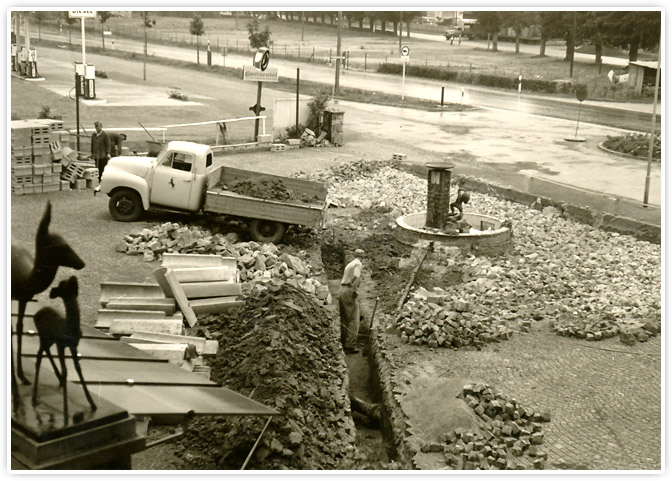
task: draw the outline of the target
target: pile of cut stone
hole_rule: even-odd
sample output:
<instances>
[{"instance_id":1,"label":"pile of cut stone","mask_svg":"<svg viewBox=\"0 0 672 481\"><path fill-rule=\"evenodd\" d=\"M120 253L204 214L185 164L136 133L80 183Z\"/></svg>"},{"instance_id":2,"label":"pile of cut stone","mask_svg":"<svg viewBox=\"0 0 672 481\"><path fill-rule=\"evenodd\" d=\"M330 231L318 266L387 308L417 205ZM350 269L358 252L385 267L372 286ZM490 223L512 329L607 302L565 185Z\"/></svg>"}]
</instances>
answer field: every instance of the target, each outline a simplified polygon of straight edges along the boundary
<instances>
[{"instance_id":1,"label":"pile of cut stone","mask_svg":"<svg viewBox=\"0 0 672 481\"><path fill-rule=\"evenodd\" d=\"M661 332L661 322L655 323L651 321L630 323L620 322L613 318L603 318L595 316L589 316L586 320L580 322L572 318L563 318L556 320L551 323L551 327L556 334L567 337L573 337L590 341L597 341L619 335L621 342L628 345L632 345L638 342L647 342L649 338L654 337Z\"/></svg>"},{"instance_id":2,"label":"pile of cut stone","mask_svg":"<svg viewBox=\"0 0 672 481\"><path fill-rule=\"evenodd\" d=\"M314 296L323 304L330 304L332 299L327 286L322 284L310 274L319 275L319 273L311 273L311 264L301 258L306 252L300 251L297 256L285 252L281 253L279 248L272 243L262 244L253 241L247 242L239 242L236 234L213 234L208 230L200 227L167 222L151 229L147 228L126 235L116 250L131 255L143 255L146 262L150 262L159 259L166 252L183 253L214 254L236 258L239 272L239 278L243 285L244 294L254 293L259 294L267 290L269 286L287 283L301 289L309 294Z\"/></svg>"},{"instance_id":3,"label":"pile of cut stone","mask_svg":"<svg viewBox=\"0 0 672 481\"><path fill-rule=\"evenodd\" d=\"M467 301L482 315L497 313L497 317L508 321L524 323L521 330L529 329L530 321L572 318L577 327L592 322L588 317L594 315L607 319L613 318L621 324L656 322L661 318L661 246L638 240L631 236L608 232L567 219L562 209L547 207L541 210L474 192L467 210L514 221L515 238L512 253L495 258L475 258L471 256L458 259L456 267L464 270L464 281L460 288L462 299ZM399 214L426 211L427 180L395 168L394 163L359 161L334 167L328 175L333 175L329 188L329 199L337 206L364 208L384 204L393 210L387 224L391 229L397 228L392 219ZM588 325L579 329L588 332Z\"/></svg>"},{"instance_id":4,"label":"pile of cut stone","mask_svg":"<svg viewBox=\"0 0 672 481\"><path fill-rule=\"evenodd\" d=\"M426 344L430 347L450 347L457 348L471 345L477 347L489 342L497 342L501 340L508 340L513 334L506 321L483 317L477 317L472 313L470 303L452 296L436 286L431 292L421 288L417 289L412 295L411 300L405 303L396 321L394 332L401 336L402 341L417 345Z\"/></svg>"},{"instance_id":5,"label":"pile of cut stone","mask_svg":"<svg viewBox=\"0 0 672 481\"><path fill-rule=\"evenodd\" d=\"M422 451L443 451L447 465L457 470L506 470L543 469L548 455L542 448L544 437L543 423L551 420L550 412L523 407L514 399L506 399L502 393L495 393L491 387L486 384L464 385L461 396L483 422L482 430L475 429L471 431L461 428L445 434L444 444L432 443L423 446Z\"/></svg>"}]
</instances>

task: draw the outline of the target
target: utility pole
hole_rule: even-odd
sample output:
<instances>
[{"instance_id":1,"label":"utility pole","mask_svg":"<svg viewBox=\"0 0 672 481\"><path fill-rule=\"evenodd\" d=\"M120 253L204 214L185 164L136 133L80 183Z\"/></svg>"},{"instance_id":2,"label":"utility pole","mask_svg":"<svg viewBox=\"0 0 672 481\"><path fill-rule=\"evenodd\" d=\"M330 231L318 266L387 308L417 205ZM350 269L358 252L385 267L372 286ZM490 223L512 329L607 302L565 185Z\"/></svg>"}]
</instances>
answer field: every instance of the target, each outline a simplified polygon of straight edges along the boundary
<instances>
[{"instance_id":1,"label":"utility pole","mask_svg":"<svg viewBox=\"0 0 672 481\"><path fill-rule=\"evenodd\" d=\"M144 39L144 46L143 67L143 81L146 81L146 69L147 47L147 11L143 12L143 17Z\"/></svg>"},{"instance_id":2,"label":"utility pole","mask_svg":"<svg viewBox=\"0 0 672 481\"><path fill-rule=\"evenodd\" d=\"M304 13L302 10L301 15L301 40L303 43L304 39Z\"/></svg>"},{"instance_id":3,"label":"utility pole","mask_svg":"<svg viewBox=\"0 0 672 481\"><path fill-rule=\"evenodd\" d=\"M662 46L659 41L658 61L655 86L652 118L651 135L649 143L649 149L645 187L644 199L643 203L644 207L648 207L650 180L651 167L653 154L654 138L656 127L656 115L660 77L661 57L661 50Z\"/></svg>"},{"instance_id":4,"label":"utility pole","mask_svg":"<svg viewBox=\"0 0 672 481\"><path fill-rule=\"evenodd\" d=\"M573 14L573 25L571 37L571 46L570 51L571 55L570 62L570 70L569 75L571 79L573 76L574 58L575 54L574 53L576 42L576 28L577 14L575 11Z\"/></svg>"},{"instance_id":5,"label":"utility pole","mask_svg":"<svg viewBox=\"0 0 672 481\"><path fill-rule=\"evenodd\" d=\"M341 51L341 33L342 15L342 11L339 11L338 14L337 41L336 66L335 74L334 95L335 96L339 94L340 67Z\"/></svg>"},{"instance_id":6,"label":"utility pole","mask_svg":"<svg viewBox=\"0 0 672 481\"><path fill-rule=\"evenodd\" d=\"M404 12L400 11L399 28L399 49L401 52L402 42L403 22L403 13Z\"/></svg>"}]
</instances>

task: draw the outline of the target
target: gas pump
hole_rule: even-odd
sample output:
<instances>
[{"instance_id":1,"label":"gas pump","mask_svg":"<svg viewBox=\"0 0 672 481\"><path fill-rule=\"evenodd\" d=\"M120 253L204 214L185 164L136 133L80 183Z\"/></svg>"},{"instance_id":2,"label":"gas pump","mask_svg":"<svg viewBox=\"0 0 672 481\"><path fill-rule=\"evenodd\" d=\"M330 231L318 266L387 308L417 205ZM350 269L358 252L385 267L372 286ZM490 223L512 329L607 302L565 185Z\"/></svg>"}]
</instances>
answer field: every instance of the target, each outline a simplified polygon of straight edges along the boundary
<instances>
[{"instance_id":1,"label":"gas pump","mask_svg":"<svg viewBox=\"0 0 672 481\"><path fill-rule=\"evenodd\" d=\"M39 74L37 68L37 53L35 48L29 48L28 50L26 68L26 77L31 78L38 78Z\"/></svg>"},{"instance_id":2,"label":"gas pump","mask_svg":"<svg viewBox=\"0 0 672 481\"><path fill-rule=\"evenodd\" d=\"M28 56L27 48L23 44L19 49L17 57L17 72L21 75L26 75L26 67Z\"/></svg>"},{"instance_id":3,"label":"gas pump","mask_svg":"<svg viewBox=\"0 0 672 481\"><path fill-rule=\"evenodd\" d=\"M12 44L11 47L11 70L16 72L17 68L17 55L18 49L16 44Z\"/></svg>"},{"instance_id":4,"label":"gas pump","mask_svg":"<svg viewBox=\"0 0 672 481\"><path fill-rule=\"evenodd\" d=\"M95 65L86 65L84 75L84 87L83 91L85 100L92 100L96 98L95 87Z\"/></svg>"}]
</instances>

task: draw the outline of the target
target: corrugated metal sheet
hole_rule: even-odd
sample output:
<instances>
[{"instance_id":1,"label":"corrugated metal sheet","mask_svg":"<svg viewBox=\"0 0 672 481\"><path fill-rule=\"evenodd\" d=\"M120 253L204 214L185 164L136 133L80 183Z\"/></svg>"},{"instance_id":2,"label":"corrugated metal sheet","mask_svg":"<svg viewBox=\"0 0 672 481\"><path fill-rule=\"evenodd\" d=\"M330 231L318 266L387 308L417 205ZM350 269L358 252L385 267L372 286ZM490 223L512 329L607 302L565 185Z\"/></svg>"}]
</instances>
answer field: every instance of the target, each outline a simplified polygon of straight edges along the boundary
<instances>
[{"instance_id":1,"label":"corrugated metal sheet","mask_svg":"<svg viewBox=\"0 0 672 481\"><path fill-rule=\"evenodd\" d=\"M162 422L181 422L184 418L196 415L252 415L267 416L278 415L276 411L207 379L203 376L189 372L167 361L160 360L89 326L81 325L84 337L80 341L78 349L84 379L94 399L100 397L138 416L149 416ZM39 342L39 338L34 333L23 335L22 358L26 375L32 380ZM50 363L44 358L41 367L40 384L54 384L56 380ZM79 379L71 359L66 362L69 381L79 383ZM31 316L27 315L24 321L24 333L35 329ZM37 311L35 303L31 303L26 312L31 314ZM72 386L68 391L80 390L78 386ZM56 356L56 349L52 346L52 355ZM11 313L15 313L15 302Z\"/></svg>"}]
</instances>

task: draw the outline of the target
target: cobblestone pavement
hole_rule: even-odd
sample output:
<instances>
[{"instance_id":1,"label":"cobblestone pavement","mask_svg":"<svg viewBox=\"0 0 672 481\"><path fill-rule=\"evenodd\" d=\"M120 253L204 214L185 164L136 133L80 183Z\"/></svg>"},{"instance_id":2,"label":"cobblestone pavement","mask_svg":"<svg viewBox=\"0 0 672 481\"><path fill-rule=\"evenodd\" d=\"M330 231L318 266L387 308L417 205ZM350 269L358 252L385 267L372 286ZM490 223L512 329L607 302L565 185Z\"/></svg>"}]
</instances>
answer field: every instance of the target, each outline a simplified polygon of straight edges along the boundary
<instances>
[{"instance_id":1,"label":"cobblestone pavement","mask_svg":"<svg viewBox=\"0 0 672 481\"><path fill-rule=\"evenodd\" d=\"M551 409L552 419L545 427L544 449L548 452L547 469L626 470L653 470L661 468L661 340L659 336L630 347L619 342L618 338L595 342L555 336L546 322L540 322L530 333L517 333L508 341L488 345L480 351L437 349L403 344L395 335L387 334L385 343L398 378L408 379L406 389L412 391L414 382L428 378L453 378L458 382L485 382L526 406ZM399 396L400 401L411 422L420 424L424 412L404 405L404 396Z\"/></svg>"}]
</instances>

